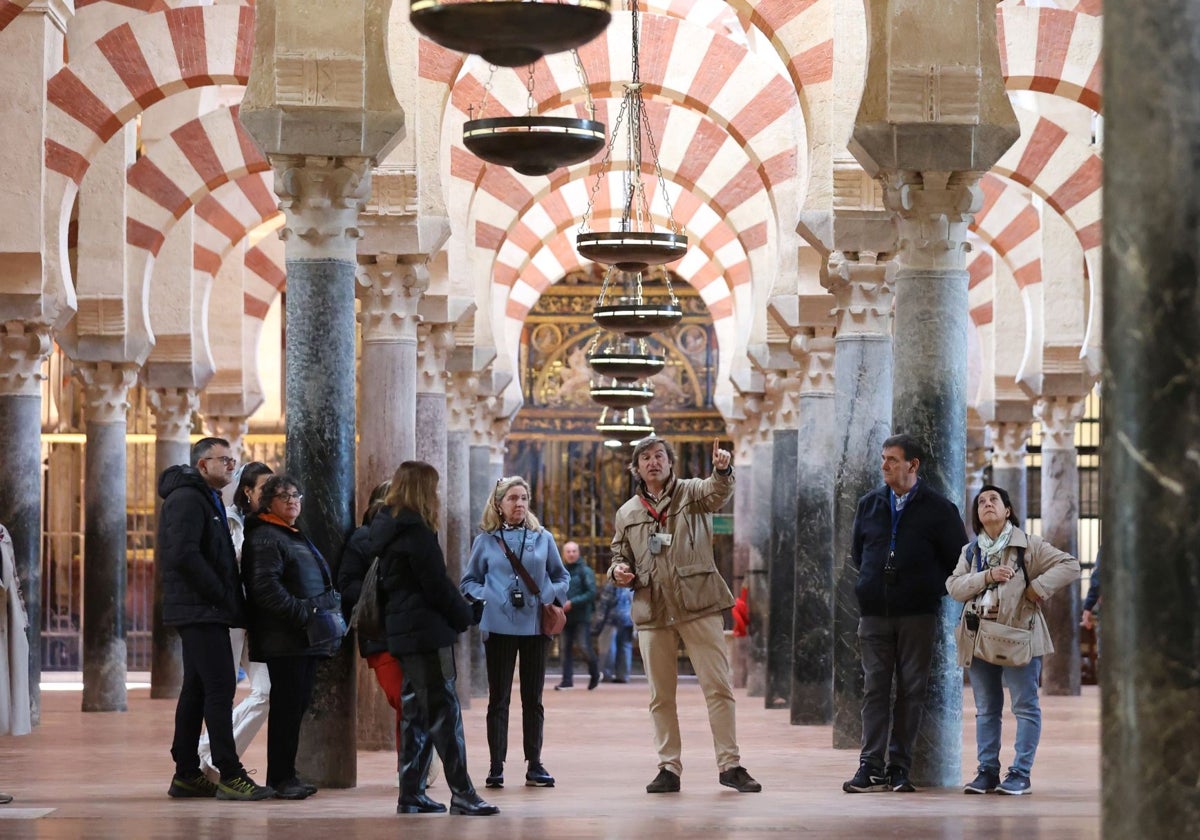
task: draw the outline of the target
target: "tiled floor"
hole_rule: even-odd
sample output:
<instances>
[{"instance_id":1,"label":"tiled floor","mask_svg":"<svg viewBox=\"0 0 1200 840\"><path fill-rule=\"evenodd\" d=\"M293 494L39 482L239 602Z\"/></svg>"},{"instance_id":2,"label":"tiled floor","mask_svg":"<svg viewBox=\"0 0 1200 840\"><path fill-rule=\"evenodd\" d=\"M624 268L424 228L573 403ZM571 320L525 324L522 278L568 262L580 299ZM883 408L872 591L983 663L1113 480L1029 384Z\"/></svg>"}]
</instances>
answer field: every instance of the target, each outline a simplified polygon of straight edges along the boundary
<instances>
[{"instance_id":1,"label":"tiled floor","mask_svg":"<svg viewBox=\"0 0 1200 840\"><path fill-rule=\"evenodd\" d=\"M655 840L784 838L802 834L811 838L1008 838L1099 838L1098 692L1089 686L1079 698L1044 698L1044 734L1033 778L1036 793L1028 797L964 796L957 788L904 794L846 795L839 786L857 767L856 752L831 750L829 727L790 727L786 711L764 711L761 700L739 693L739 734L744 764L765 786L761 794L739 794L718 785L702 699L694 683L680 686L685 768L681 794L648 796L643 789L656 771L646 707L647 691L644 682L600 686L596 691L546 692L546 766L559 780L555 789L535 789L511 784L523 776L520 763L509 763L510 787L482 792L503 809L498 817L396 816L395 755L360 752L357 789L322 791L305 802L172 801L165 794L173 767L168 754L174 702L149 699L147 688L131 689L129 713L80 713L78 692L43 692L43 724L29 737L0 739L0 789L16 796L14 803L0 807L0 839L153 838L188 840L239 838L354 840L361 838L454 838L591 840L651 837ZM468 748L477 785L486 773L485 701L477 699L465 714ZM974 768L973 713L965 709L964 773ZM265 734L260 734L245 758L247 766L265 769ZM510 755L519 758L519 717L514 715ZM445 801L449 794L440 782L429 793ZM1012 741L1012 717L1006 718L1006 752Z\"/></svg>"}]
</instances>

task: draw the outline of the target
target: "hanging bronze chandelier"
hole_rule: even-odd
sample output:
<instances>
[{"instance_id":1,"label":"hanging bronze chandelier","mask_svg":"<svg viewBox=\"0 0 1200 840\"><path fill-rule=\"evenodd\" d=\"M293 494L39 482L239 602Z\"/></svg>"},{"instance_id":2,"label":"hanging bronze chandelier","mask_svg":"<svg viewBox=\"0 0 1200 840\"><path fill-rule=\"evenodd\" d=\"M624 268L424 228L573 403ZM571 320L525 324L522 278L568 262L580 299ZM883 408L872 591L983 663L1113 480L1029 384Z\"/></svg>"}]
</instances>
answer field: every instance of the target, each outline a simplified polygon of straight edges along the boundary
<instances>
[{"instance_id":1,"label":"hanging bronze chandelier","mask_svg":"<svg viewBox=\"0 0 1200 840\"><path fill-rule=\"evenodd\" d=\"M655 434L655 429L646 408L615 409L605 408L596 427L601 436L605 438L606 445L612 445L609 441L616 441L622 444L628 445Z\"/></svg>"},{"instance_id":2,"label":"hanging bronze chandelier","mask_svg":"<svg viewBox=\"0 0 1200 840\"><path fill-rule=\"evenodd\" d=\"M468 120L463 126L463 141L466 148L478 157L488 162L513 169L521 174L531 176L545 175L561 167L583 162L596 154L605 147L605 125L594 120L595 111L584 67L576 51L572 49L571 53L586 101L585 107L593 119L535 116L534 67L529 65L526 84L527 96L527 112L526 116L483 118L492 78L485 87L485 98L480 107L481 118Z\"/></svg>"},{"instance_id":3,"label":"hanging bronze chandelier","mask_svg":"<svg viewBox=\"0 0 1200 840\"><path fill-rule=\"evenodd\" d=\"M640 79L640 26L637 0L630 0L632 36L632 81L624 86L624 95L605 155L576 239L576 250L585 258L626 271L641 271L649 266L660 265L680 259L687 250L687 238L680 230L672 215L670 199L647 114ZM617 231L595 232L588 229L595 196L611 168L613 153L618 138L623 136L627 149L627 160L622 175L622 214ZM651 155L653 168L665 206L670 233L654 230L649 200L642 175L643 161L642 149L643 133Z\"/></svg>"},{"instance_id":4,"label":"hanging bronze chandelier","mask_svg":"<svg viewBox=\"0 0 1200 840\"><path fill-rule=\"evenodd\" d=\"M611 18L609 0L572 0L568 2L530 2L526 0L486 0L482 2L440 2L436 0L410 0L410 21L420 33L436 43L451 50L479 55L492 64L508 67L526 66L545 55L583 46L605 30Z\"/></svg>"},{"instance_id":5,"label":"hanging bronze chandelier","mask_svg":"<svg viewBox=\"0 0 1200 840\"><path fill-rule=\"evenodd\" d=\"M683 313L674 292L668 271L661 271L666 293L666 300L652 301L647 296L644 281L646 271L623 272L613 265L606 273L599 297L592 315L594 321L603 328L633 338L642 338L673 326L682 319ZM614 275L618 275L624 280L619 286L619 293L612 294Z\"/></svg>"},{"instance_id":6,"label":"hanging bronze chandelier","mask_svg":"<svg viewBox=\"0 0 1200 840\"><path fill-rule=\"evenodd\" d=\"M598 332L589 349L587 357L588 363L593 372L602 377L608 377L624 383L632 382L654 376L665 368L666 360L663 355L650 353L645 338L625 339L610 337L601 343L601 333Z\"/></svg>"}]
</instances>

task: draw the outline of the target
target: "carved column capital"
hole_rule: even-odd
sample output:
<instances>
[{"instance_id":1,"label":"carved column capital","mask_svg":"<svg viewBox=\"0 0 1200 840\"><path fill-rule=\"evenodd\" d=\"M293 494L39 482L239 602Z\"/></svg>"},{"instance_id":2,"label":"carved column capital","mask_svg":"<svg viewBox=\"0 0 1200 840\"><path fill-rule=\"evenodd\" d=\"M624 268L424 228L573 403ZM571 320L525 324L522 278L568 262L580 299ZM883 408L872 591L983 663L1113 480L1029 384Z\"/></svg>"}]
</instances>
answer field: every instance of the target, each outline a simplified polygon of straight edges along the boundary
<instances>
[{"instance_id":1,"label":"carved column capital","mask_svg":"<svg viewBox=\"0 0 1200 840\"><path fill-rule=\"evenodd\" d=\"M1042 425L1043 449L1075 450L1075 426L1083 417L1086 406L1086 395L1061 395L1050 397L1044 397L1035 402L1034 413Z\"/></svg>"},{"instance_id":2,"label":"carved column capital","mask_svg":"<svg viewBox=\"0 0 1200 840\"><path fill-rule=\"evenodd\" d=\"M995 468L1019 468L1024 466L1027 452L1026 446L1031 433L1031 424L1020 422L1002 422L988 424L993 450L992 463Z\"/></svg>"},{"instance_id":3,"label":"carved column capital","mask_svg":"<svg viewBox=\"0 0 1200 840\"><path fill-rule=\"evenodd\" d=\"M835 312L837 336L851 335L889 337L891 333L894 293L893 278L897 266L883 255L867 251L852 252L836 251L830 255L825 287L835 296Z\"/></svg>"},{"instance_id":4,"label":"carved column capital","mask_svg":"<svg viewBox=\"0 0 1200 840\"><path fill-rule=\"evenodd\" d=\"M762 420L765 435L777 429L796 429L799 423L799 399L801 388L801 380L795 376L789 376L787 371L779 370L769 370L764 377L764 391Z\"/></svg>"},{"instance_id":5,"label":"carved column capital","mask_svg":"<svg viewBox=\"0 0 1200 840\"><path fill-rule=\"evenodd\" d=\"M979 183L983 172L923 172L901 170L881 172L886 206L897 214L899 233L899 259L905 268L921 270L965 270L968 227L977 211L982 207L983 195Z\"/></svg>"},{"instance_id":6,"label":"carved column capital","mask_svg":"<svg viewBox=\"0 0 1200 840\"><path fill-rule=\"evenodd\" d=\"M137 381L139 366L133 363L102 362L76 362L73 370L84 386L85 419L88 424L110 424L125 423L130 405L128 401L129 390Z\"/></svg>"},{"instance_id":7,"label":"carved column capital","mask_svg":"<svg viewBox=\"0 0 1200 840\"><path fill-rule=\"evenodd\" d=\"M480 399L479 395L480 377L478 371L469 371L449 374L446 388L448 428L453 431L463 431L474 432L476 415L479 411Z\"/></svg>"},{"instance_id":8,"label":"carved column capital","mask_svg":"<svg viewBox=\"0 0 1200 840\"><path fill-rule=\"evenodd\" d=\"M0 326L0 396L40 396L43 378L42 367L52 351L50 324L21 321L9 321Z\"/></svg>"},{"instance_id":9,"label":"carved column capital","mask_svg":"<svg viewBox=\"0 0 1200 840\"><path fill-rule=\"evenodd\" d=\"M356 240L362 236L358 226L358 215L370 193L371 159L366 157L332 157L274 154L270 158L275 174L274 188L285 216L285 222L278 235L288 243L288 259L339 259L354 260L356 256Z\"/></svg>"},{"instance_id":10,"label":"carved column capital","mask_svg":"<svg viewBox=\"0 0 1200 840\"><path fill-rule=\"evenodd\" d=\"M737 400L742 412L742 417L728 423L734 447L735 462L752 463L752 453L755 446L765 443L767 438L764 422L764 396L756 393L742 394Z\"/></svg>"},{"instance_id":11,"label":"carved column capital","mask_svg":"<svg viewBox=\"0 0 1200 840\"><path fill-rule=\"evenodd\" d=\"M789 349L794 359L800 364L800 396L833 396L835 392L834 372L835 358L835 342L831 336L815 336L797 333L791 340Z\"/></svg>"},{"instance_id":12,"label":"carved column capital","mask_svg":"<svg viewBox=\"0 0 1200 840\"><path fill-rule=\"evenodd\" d=\"M204 424L209 434L227 440L235 456L241 461L242 442L249 429L248 417L243 415L209 415L204 418Z\"/></svg>"},{"instance_id":13,"label":"carved column capital","mask_svg":"<svg viewBox=\"0 0 1200 840\"><path fill-rule=\"evenodd\" d=\"M446 366L449 353L455 345L454 334L455 325L451 323L421 323L418 328L418 393L446 393Z\"/></svg>"},{"instance_id":14,"label":"carved column capital","mask_svg":"<svg viewBox=\"0 0 1200 840\"><path fill-rule=\"evenodd\" d=\"M421 297L430 286L430 276L424 261L410 261L394 254L378 254L372 262L360 264L357 275L358 296L362 306L358 318L362 326L363 341L407 341L415 343L417 339L418 309Z\"/></svg>"},{"instance_id":15,"label":"carved column capital","mask_svg":"<svg viewBox=\"0 0 1200 840\"><path fill-rule=\"evenodd\" d=\"M157 387L147 391L147 400L155 419L156 436L160 440L187 441L190 436L193 416L199 407L199 395L195 389L182 387Z\"/></svg>"}]
</instances>

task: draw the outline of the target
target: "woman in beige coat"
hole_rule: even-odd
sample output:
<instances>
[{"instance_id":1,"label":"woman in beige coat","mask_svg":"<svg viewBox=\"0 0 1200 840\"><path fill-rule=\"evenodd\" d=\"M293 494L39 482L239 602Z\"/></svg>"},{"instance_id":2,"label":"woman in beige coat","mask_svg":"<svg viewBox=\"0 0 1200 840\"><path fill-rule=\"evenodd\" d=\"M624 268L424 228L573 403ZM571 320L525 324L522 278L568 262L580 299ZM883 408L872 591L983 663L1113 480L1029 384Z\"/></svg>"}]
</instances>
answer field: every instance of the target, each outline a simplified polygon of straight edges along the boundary
<instances>
[{"instance_id":1,"label":"woman in beige coat","mask_svg":"<svg viewBox=\"0 0 1200 840\"><path fill-rule=\"evenodd\" d=\"M1032 660L1023 665L997 665L973 656L975 637L961 623L956 634L959 664L968 667L975 700L978 776L964 787L965 794L980 794L994 791L1012 796L1031 793L1030 773L1040 737L1041 719L1038 691L1043 655L1054 652L1041 604L1057 590L1079 579L1079 561L1039 538L1022 532L1005 489L986 484L975 498L971 511L976 539L964 546L956 568L946 584L950 596L961 602L974 602L967 607L968 615L1031 630ZM1017 719L1014 762L1001 783L999 757L1004 684L1008 686L1013 714Z\"/></svg>"}]
</instances>

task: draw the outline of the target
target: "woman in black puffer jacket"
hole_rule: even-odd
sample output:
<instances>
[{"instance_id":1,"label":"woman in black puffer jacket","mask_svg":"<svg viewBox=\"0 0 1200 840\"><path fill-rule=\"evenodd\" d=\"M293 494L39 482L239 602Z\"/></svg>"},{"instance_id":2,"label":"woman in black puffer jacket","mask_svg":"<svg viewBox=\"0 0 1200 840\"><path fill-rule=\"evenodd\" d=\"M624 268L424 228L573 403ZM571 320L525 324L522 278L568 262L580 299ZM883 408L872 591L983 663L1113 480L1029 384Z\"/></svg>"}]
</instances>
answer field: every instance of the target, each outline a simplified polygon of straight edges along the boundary
<instances>
[{"instance_id":1,"label":"woman in black puffer jacket","mask_svg":"<svg viewBox=\"0 0 1200 840\"><path fill-rule=\"evenodd\" d=\"M452 792L450 813L486 816L500 811L478 796L467 771L461 711L456 691L456 672L453 647L459 634L478 621L477 613L449 579L436 531L439 515L437 490L439 473L428 463L406 460L396 470L382 510L377 513L369 527L368 554L380 556L381 580L387 601L385 619L389 652L399 660L403 671L399 813L426 813L444 811L446 807L425 795L426 779L433 748L442 760L446 781Z\"/></svg>"},{"instance_id":2,"label":"woman in black puffer jacket","mask_svg":"<svg viewBox=\"0 0 1200 840\"><path fill-rule=\"evenodd\" d=\"M340 600L324 557L295 525L300 512L302 495L297 481L286 474L272 476L263 486L259 511L247 519L241 569L250 610L249 632L251 661L267 663L271 684L267 750L268 756L267 781L281 799L303 799L317 791L315 787L296 778L295 760L301 723L311 697L318 660L329 655L328 646L310 646L306 626L316 610L337 608Z\"/></svg>"}]
</instances>

